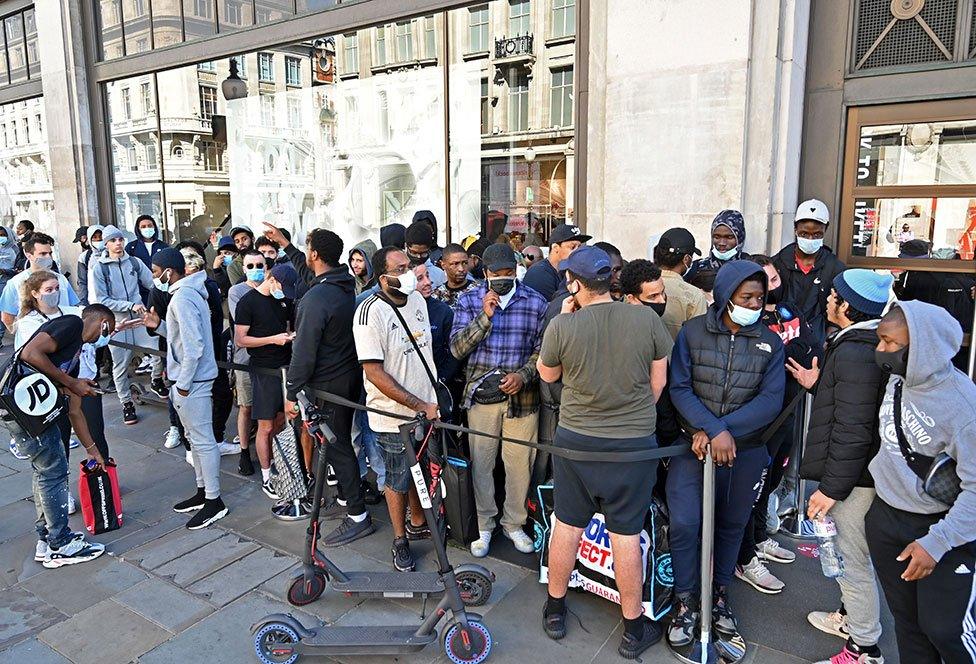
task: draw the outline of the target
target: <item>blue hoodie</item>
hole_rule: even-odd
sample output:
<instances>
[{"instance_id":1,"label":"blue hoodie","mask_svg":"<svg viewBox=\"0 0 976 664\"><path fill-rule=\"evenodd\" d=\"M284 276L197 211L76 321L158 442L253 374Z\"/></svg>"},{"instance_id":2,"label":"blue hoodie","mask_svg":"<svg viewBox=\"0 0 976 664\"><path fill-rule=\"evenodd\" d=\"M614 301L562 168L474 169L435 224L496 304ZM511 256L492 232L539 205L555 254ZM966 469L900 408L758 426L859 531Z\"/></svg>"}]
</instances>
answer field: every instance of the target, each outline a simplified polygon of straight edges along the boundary
<instances>
[{"instance_id":1,"label":"blue hoodie","mask_svg":"<svg viewBox=\"0 0 976 664\"><path fill-rule=\"evenodd\" d=\"M670 364L670 397L681 418L685 437L690 438L697 430L704 430L711 439L726 430L731 434L739 447L756 447L765 427L773 421L782 409L785 386L785 354L782 340L761 321L742 327L734 335L721 319L734 292L748 276L765 273L761 267L750 261L728 261L719 271L716 277L713 303L706 313L686 322L677 336Z\"/></svg>"}]
</instances>

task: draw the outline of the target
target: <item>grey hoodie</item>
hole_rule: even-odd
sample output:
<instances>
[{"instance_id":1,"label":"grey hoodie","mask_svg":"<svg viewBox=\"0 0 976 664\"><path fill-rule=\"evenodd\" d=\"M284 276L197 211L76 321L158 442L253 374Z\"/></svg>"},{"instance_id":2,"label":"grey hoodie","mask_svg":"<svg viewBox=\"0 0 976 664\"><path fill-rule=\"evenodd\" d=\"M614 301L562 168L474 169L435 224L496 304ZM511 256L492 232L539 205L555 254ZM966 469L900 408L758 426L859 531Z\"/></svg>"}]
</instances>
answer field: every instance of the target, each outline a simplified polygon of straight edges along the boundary
<instances>
[{"instance_id":1,"label":"grey hoodie","mask_svg":"<svg viewBox=\"0 0 976 664\"><path fill-rule=\"evenodd\" d=\"M141 260L124 252L118 259L110 256L108 250L104 250L95 260L90 260L88 277L89 301L103 304L116 313L116 318L121 320L129 317L133 306L143 303L139 288L141 286L147 290L153 288L153 278L152 273Z\"/></svg>"},{"instance_id":2,"label":"grey hoodie","mask_svg":"<svg viewBox=\"0 0 976 664\"><path fill-rule=\"evenodd\" d=\"M915 514L937 514L949 510L918 542L937 561L951 549L976 540L976 385L952 365L951 360L961 346L962 331L958 323L941 307L917 301L897 302L906 316L910 336L908 361L902 396L902 419L905 436L911 448L927 456L935 456L944 451L956 461L963 490L951 508L922 492L922 482L909 467L899 448L895 427L893 401L894 386L902 377L890 376L879 417L881 448L869 467L879 498L894 508Z\"/></svg>"},{"instance_id":3,"label":"grey hoodie","mask_svg":"<svg viewBox=\"0 0 976 664\"><path fill-rule=\"evenodd\" d=\"M170 289L171 296L165 320L156 331L166 337L168 346L167 359L167 377L179 389L189 391L193 383L215 380L217 369L214 351L207 291L205 284L207 276L206 271L199 271L180 279Z\"/></svg>"},{"instance_id":4,"label":"grey hoodie","mask_svg":"<svg viewBox=\"0 0 976 664\"><path fill-rule=\"evenodd\" d=\"M14 270L15 264L18 254L18 247L13 229L10 227L3 227L6 232L8 238L6 244L0 247L0 291L11 276L14 276Z\"/></svg>"},{"instance_id":5,"label":"grey hoodie","mask_svg":"<svg viewBox=\"0 0 976 664\"><path fill-rule=\"evenodd\" d=\"M97 232L103 231L104 227L98 224L87 227L86 234L89 244L89 248L82 252L79 256L77 270L77 277L78 293L83 306L87 306L89 302L88 276L91 259L93 255L97 256L101 251L96 250L92 242L93 235Z\"/></svg>"}]
</instances>

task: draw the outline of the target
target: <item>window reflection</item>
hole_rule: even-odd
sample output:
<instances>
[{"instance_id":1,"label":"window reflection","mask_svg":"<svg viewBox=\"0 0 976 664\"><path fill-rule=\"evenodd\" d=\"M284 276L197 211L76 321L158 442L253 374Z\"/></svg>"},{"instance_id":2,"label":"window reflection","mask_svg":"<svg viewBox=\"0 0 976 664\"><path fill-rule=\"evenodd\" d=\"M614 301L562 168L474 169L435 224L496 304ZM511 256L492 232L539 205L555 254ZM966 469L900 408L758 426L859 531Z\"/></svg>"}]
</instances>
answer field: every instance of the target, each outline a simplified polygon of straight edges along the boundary
<instances>
[{"instance_id":1,"label":"window reflection","mask_svg":"<svg viewBox=\"0 0 976 664\"><path fill-rule=\"evenodd\" d=\"M859 256L895 258L931 258L973 260L976 243L976 198L963 198L931 197L927 198L869 199L855 198L853 237L853 254Z\"/></svg>"},{"instance_id":2,"label":"window reflection","mask_svg":"<svg viewBox=\"0 0 976 664\"><path fill-rule=\"evenodd\" d=\"M43 121L44 101L41 96L24 101L0 105L0 225L9 227L21 219L31 220L37 229L50 234L56 234L56 229L47 137Z\"/></svg>"},{"instance_id":3,"label":"window reflection","mask_svg":"<svg viewBox=\"0 0 976 664\"><path fill-rule=\"evenodd\" d=\"M976 184L976 119L958 121L863 127L860 137L856 186L918 185L925 184Z\"/></svg>"}]
</instances>

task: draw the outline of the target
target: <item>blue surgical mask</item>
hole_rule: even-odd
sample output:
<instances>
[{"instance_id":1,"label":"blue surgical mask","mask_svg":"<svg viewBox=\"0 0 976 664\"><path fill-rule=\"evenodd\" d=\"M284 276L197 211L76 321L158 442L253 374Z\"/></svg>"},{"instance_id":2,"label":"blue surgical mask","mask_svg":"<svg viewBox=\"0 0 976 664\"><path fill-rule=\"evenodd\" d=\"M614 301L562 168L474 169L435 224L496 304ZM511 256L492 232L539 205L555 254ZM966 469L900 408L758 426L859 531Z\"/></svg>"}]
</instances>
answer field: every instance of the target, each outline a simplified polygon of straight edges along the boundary
<instances>
[{"instance_id":1,"label":"blue surgical mask","mask_svg":"<svg viewBox=\"0 0 976 664\"><path fill-rule=\"evenodd\" d=\"M155 237L156 233L155 229L151 227L145 227L140 229L140 233L144 239L151 239Z\"/></svg>"},{"instance_id":2,"label":"blue surgical mask","mask_svg":"<svg viewBox=\"0 0 976 664\"><path fill-rule=\"evenodd\" d=\"M109 334L102 333L93 343L92 341L92 346L97 349L107 346L111 338Z\"/></svg>"},{"instance_id":3,"label":"blue surgical mask","mask_svg":"<svg viewBox=\"0 0 976 664\"><path fill-rule=\"evenodd\" d=\"M92 241L92 243L91 243L93 247L96 251L101 251L103 250L105 246L105 242L100 240L101 241Z\"/></svg>"},{"instance_id":4,"label":"blue surgical mask","mask_svg":"<svg viewBox=\"0 0 976 664\"><path fill-rule=\"evenodd\" d=\"M287 257L287 255L284 249L283 248L278 250L278 257L279 259L283 259Z\"/></svg>"},{"instance_id":5,"label":"blue surgical mask","mask_svg":"<svg viewBox=\"0 0 976 664\"><path fill-rule=\"evenodd\" d=\"M812 255L817 253L822 247L824 242L823 238L815 239L810 239L797 236L796 239L798 248L806 255Z\"/></svg>"},{"instance_id":6,"label":"blue surgical mask","mask_svg":"<svg viewBox=\"0 0 976 664\"><path fill-rule=\"evenodd\" d=\"M761 309L753 310L729 302L729 311L730 318L733 322L742 327L748 326L757 322L761 314Z\"/></svg>"},{"instance_id":7,"label":"blue surgical mask","mask_svg":"<svg viewBox=\"0 0 976 664\"><path fill-rule=\"evenodd\" d=\"M170 288L169 278L168 276L166 281L164 281L160 278L155 278L153 279L155 287L160 291L164 293L168 293Z\"/></svg>"},{"instance_id":8,"label":"blue surgical mask","mask_svg":"<svg viewBox=\"0 0 976 664\"><path fill-rule=\"evenodd\" d=\"M254 268L245 271L246 278L248 281L255 282L259 283L264 281L265 276L265 272L264 268Z\"/></svg>"},{"instance_id":9,"label":"blue surgical mask","mask_svg":"<svg viewBox=\"0 0 976 664\"><path fill-rule=\"evenodd\" d=\"M5 246L8 242L9 240L7 236L0 236L0 246Z\"/></svg>"},{"instance_id":10,"label":"blue surgical mask","mask_svg":"<svg viewBox=\"0 0 976 664\"><path fill-rule=\"evenodd\" d=\"M726 251L719 251L713 247L711 251L712 255L717 259L723 261L727 261L735 257L737 253L738 247L734 247Z\"/></svg>"},{"instance_id":11,"label":"blue surgical mask","mask_svg":"<svg viewBox=\"0 0 976 664\"><path fill-rule=\"evenodd\" d=\"M277 290L272 290L271 293L272 297L278 300L281 300L285 298L284 292L280 289L275 289Z\"/></svg>"},{"instance_id":12,"label":"blue surgical mask","mask_svg":"<svg viewBox=\"0 0 976 664\"><path fill-rule=\"evenodd\" d=\"M233 260L233 256L231 255L224 255L223 258L223 265L225 266L229 266L232 264Z\"/></svg>"}]
</instances>

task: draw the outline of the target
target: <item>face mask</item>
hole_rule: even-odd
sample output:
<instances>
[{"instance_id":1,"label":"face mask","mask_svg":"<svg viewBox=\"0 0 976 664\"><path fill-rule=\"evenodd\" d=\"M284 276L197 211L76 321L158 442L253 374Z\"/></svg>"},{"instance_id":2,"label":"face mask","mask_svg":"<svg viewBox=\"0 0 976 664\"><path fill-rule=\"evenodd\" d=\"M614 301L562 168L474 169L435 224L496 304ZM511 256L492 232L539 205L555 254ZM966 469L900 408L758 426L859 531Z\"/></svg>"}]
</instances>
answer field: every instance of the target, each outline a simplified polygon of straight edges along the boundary
<instances>
[{"instance_id":1,"label":"face mask","mask_svg":"<svg viewBox=\"0 0 976 664\"><path fill-rule=\"evenodd\" d=\"M92 344L95 349L106 347L110 340L110 335L106 333L102 333Z\"/></svg>"},{"instance_id":2,"label":"face mask","mask_svg":"<svg viewBox=\"0 0 976 664\"><path fill-rule=\"evenodd\" d=\"M105 246L105 242L103 241L93 241L92 244L95 250L99 251L103 250Z\"/></svg>"},{"instance_id":3,"label":"face mask","mask_svg":"<svg viewBox=\"0 0 976 664\"><path fill-rule=\"evenodd\" d=\"M489 279L489 289L501 296L505 296L513 290L515 286L515 277L494 277Z\"/></svg>"},{"instance_id":4,"label":"face mask","mask_svg":"<svg viewBox=\"0 0 976 664\"><path fill-rule=\"evenodd\" d=\"M247 281L256 282L263 282L265 277L265 272L264 268L253 268L245 271Z\"/></svg>"},{"instance_id":5,"label":"face mask","mask_svg":"<svg viewBox=\"0 0 976 664\"><path fill-rule=\"evenodd\" d=\"M154 238L156 233L155 229L151 227L145 227L140 229L140 233L142 237L148 240Z\"/></svg>"},{"instance_id":6,"label":"face mask","mask_svg":"<svg viewBox=\"0 0 976 664\"><path fill-rule=\"evenodd\" d=\"M225 267L231 265L233 261L233 256L231 255L224 255L223 258L223 264Z\"/></svg>"},{"instance_id":7,"label":"face mask","mask_svg":"<svg viewBox=\"0 0 976 664\"><path fill-rule=\"evenodd\" d=\"M54 308L58 307L60 300L60 295L59 291L55 291L48 293L44 293L39 296L39 300L48 308Z\"/></svg>"},{"instance_id":8,"label":"face mask","mask_svg":"<svg viewBox=\"0 0 976 664\"><path fill-rule=\"evenodd\" d=\"M782 283L774 289L768 290L765 301L766 304L776 304L780 302L782 295L783 287Z\"/></svg>"},{"instance_id":9,"label":"face mask","mask_svg":"<svg viewBox=\"0 0 976 664\"><path fill-rule=\"evenodd\" d=\"M884 370L896 375L904 377L907 373L907 368L909 347L907 346L899 350L888 352L875 350L875 358L876 364Z\"/></svg>"},{"instance_id":10,"label":"face mask","mask_svg":"<svg viewBox=\"0 0 976 664\"><path fill-rule=\"evenodd\" d=\"M154 284L157 289L162 292L165 293L169 292L170 285L168 276L166 281L163 281L162 278L154 278Z\"/></svg>"},{"instance_id":11,"label":"face mask","mask_svg":"<svg viewBox=\"0 0 976 664\"><path fill-rule=\"evenodd\" d=\"M280 300L284 299L285 296L283 290L279 289L271 290L271 294L274 299Z\"/></svg>"},{"instance_id":12,"label":"face mask","mask_svg":"<svg viewBox=\"0 0 976 664\"><path fill-rule=\"evenodd\" d=\"M51 256L39 256L31 261L32 265L36 268L40 270L49 270L53 267L54 261Z\"/></svg>"},{"instance_id":13,"label":"face mask","mask_svg":"<svg viewBox=\"0 0 976 664\"><path fill-rule=\"evenodd\" d=\"M277 255L279 259L283 259L287 257L287 255L284 249L279 249Z\"/></svg>"},{"instance_id":14,"label":"face mask","mask_svg":"<svg viewBox=\"0 0 976 664\"><path fill-rule=\"evenodd\" d=\"M753 310L730 303L728 309L731 321L742 327L751 325L757 322L761 314L761 310Z\"/></svg>"},{"instance_id":15,"label":"face mask","mask_svg":"<svg viewBox=\"0 0 976 664\"><path fill-rule=\"evenodd\" d=\"M8 237L4 236L0 236L0 246L2 246L6 245L8 241Z\"/></svg>"},{"instance_id":16,"label":"face mask","mask_svg":"<svg viewBox=\"0 0 976 664\"><path fill-rule=\"evenodd\" d=\"M410 252L406 252L410 263L411 267L415 267L419 265L424 264L428 261L430 255L429 252L421 254L414 254Z\"/></svg>"},{"instance_id":17,"label":"face mask","mask_svg":"<svg viewBox=\"0 0 976 664\"><path fill-rule=\"evenodd\" d=\"M416 290L417 282L416 276L411 269L401 275L393 277L399 281L399 286L393 288L404 296L408 296Z\"/></svg>"},{"instance_id":18,"label":"face mask","mask_svg":"<svg viewBox=\"0 0 976 664\"><path fill-rule=\"evenodd\" d=\"M16 240L19 242L23 240L24 234L16 233L15 234Z\"/></svg>"},{"instance_id":19,"label":"face mask","mask_svg":"<svg viewBox=\"0 0 976 664\"><path fill-rule=\"evenodd\" d=\"M710 251L716 259L723 261L728 261L736 256L738 247L734 247L726 251L720 251L714 248Z\"/></svg>"},{"instance_id":20,"label":"face mask","mask_svg":"<svg viewBox=\"0 0 976 664\"><path fill-rule=\"evenodd\" d=\"M810 239L797 236L797 245L801 252L807 255L812 255L817 253L823 245L823 238L815 239Z\"/></svg>"},{"instance_id":21,"label":"face mask","mask_svg":"<svg viewBox=\"0 0 976 664\"><path fill-rule=\"evenodd\" d=\"M646 302L642 300L639 300L642 305L649 307L653 311L660 317L663 317L666 306L666 302L654 303L650 302Z\"/></svg>"}]
</instances>

